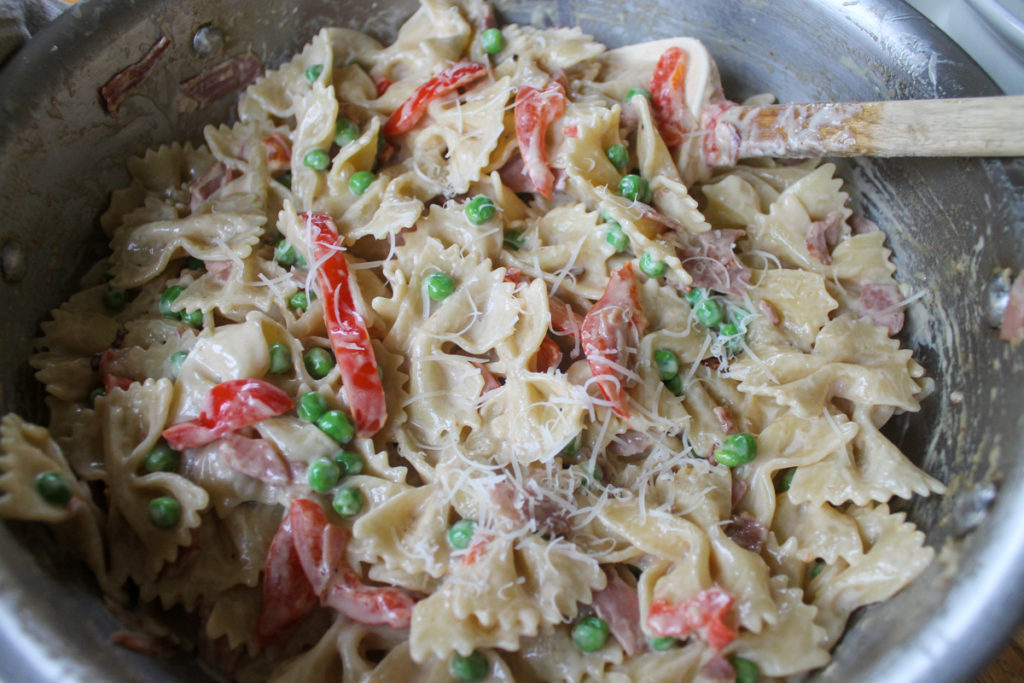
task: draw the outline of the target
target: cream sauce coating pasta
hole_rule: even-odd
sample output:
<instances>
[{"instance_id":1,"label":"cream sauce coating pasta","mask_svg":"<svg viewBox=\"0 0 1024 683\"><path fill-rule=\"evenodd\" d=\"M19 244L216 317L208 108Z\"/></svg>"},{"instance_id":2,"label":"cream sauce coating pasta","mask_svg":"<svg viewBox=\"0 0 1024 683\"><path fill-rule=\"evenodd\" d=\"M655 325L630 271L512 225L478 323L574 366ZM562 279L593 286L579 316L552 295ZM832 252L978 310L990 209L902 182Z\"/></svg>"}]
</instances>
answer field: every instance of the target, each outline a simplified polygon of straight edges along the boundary
<instances>
[{"instance_id":1,"label":"cream sauce coating pasta","mask_svg":"<svg viewBox=\"0 0 1024 683\"><path fill-rule=\"evenodd\" d=\"M496 27L483 0L424 0L390 46L348 29L325 28L295 57L250 85L241 97L235 125L207 126L202 147L167 145L129 162L132 184L114 193L102 221L112 252L43 326L30 362L48 394L49 428L7 415L0 425L0 517L43 522L86 563L131 632L116 641L149 651L195 643L198 656L229 679L244 681L670 681L728 679L753 663L764 680L797 676L825 665L853 610L891 597L919 575L933 557L920 530L888 506L894 498L945 493L943 485L916 467L880 430L894 414L917 411L933 384L896 338L910 292L897 282L883 232L861 230L832 164L755 162L714 170L715 142L701 135L702 116L727 102L712 58L698 40L680 38L609 50L576 28ZM162 615L173 608L193 613L198 632L182 635Z\"/></svg>"}]
</instances>

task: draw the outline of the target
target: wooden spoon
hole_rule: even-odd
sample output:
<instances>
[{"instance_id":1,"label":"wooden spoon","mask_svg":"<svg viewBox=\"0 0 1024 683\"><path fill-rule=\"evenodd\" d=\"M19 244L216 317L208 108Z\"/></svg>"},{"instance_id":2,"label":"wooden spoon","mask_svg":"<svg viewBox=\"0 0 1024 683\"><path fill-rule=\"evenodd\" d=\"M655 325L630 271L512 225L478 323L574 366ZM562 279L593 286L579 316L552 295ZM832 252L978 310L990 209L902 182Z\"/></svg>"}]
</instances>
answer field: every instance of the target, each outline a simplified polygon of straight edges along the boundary
<instances>
[{"instance_id":1,"label":"wooden spoon","mask_svg":"<svg viewBox=\"0 0 1024 683\"><path fill-rule=\"evenodd\" d=\"M803 158L821 156L946 157L1024 156L1024 95L974 98L843 103L790 104L731 108L717 125L730 121L739 133L738 158L760 157Z\"/></svg>"}]
</instances>

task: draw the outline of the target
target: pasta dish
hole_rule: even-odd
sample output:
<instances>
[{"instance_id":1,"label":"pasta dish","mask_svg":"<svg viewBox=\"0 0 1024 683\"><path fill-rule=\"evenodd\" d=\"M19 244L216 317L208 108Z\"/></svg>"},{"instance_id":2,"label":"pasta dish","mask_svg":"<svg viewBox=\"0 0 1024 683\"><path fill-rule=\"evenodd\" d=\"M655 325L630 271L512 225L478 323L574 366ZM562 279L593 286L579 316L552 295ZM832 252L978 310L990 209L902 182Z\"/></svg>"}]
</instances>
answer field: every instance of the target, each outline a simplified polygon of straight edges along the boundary
<instances>
[{"instance_id":1,"label":"pasta dish","mask_svg":"<svg viewBox=\"0 0 1024 683\"><path fill-rule=\"evenodd\" d=\"M425 0L388 47L353 29L323 28L295 58L261 75L241 94L234 125L207 126L204 145L164 145L128 162L131 184L114 192L102 220L111 252L43 325L31 363L47 392L48 428L10 414L2 419L0 517L47 523L60 543L82 557L124 628L114 642L157 656L185 648L227 679L245 681L606 681L765 680L800 675L825 665L853 610L891 597L926 568L934 553L891 499L944 493L944 486L914 466L880 430L893 415L918 410L933 384L896 338L910 294L897 283L883 231L853 212L832 164L735 160L735 132L713 59L697 39L677 38L608 50L576 28L499 27L481 0Z\"/></svg>"}]
</instances>

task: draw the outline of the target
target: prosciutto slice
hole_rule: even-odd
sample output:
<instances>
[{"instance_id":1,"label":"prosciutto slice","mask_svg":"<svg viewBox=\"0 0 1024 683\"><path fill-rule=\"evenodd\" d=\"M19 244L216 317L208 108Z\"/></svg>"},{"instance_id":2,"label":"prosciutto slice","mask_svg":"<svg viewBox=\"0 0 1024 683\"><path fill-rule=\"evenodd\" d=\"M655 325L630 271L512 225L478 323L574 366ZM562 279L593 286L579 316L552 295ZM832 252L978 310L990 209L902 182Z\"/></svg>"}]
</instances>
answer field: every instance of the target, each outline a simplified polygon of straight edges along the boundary
<instances>
[{"instance_id":1,"label":"prosciutto slice","mask_svg":"<svg viewBox=\"0 0 1024 683\"><path fill-rule=\"evenodd\" d=\"M708 231L699 235L697 244L687 248L679 254L683 266L692 277L694 286L713 289L722 293L741 296L749 285L752 272L737 259L733 250L736 241L746 233L742 230L723 229Z\"/></svg>"}]
</instances>

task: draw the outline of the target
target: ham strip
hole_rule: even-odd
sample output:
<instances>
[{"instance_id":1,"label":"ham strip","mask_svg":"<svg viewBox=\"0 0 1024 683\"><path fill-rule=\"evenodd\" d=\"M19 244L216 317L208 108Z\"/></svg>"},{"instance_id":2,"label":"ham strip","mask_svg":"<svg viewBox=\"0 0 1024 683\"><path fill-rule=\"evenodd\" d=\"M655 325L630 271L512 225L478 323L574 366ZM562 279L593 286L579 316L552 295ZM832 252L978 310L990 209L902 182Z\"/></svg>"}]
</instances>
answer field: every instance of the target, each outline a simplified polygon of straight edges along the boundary
<instances>
[{"instance_id":1,"label":"ham strip","mask_svg":"<svg viewBox=\"0 0 1024 683\"><path fill-rule=\"evenodd\" d=\"M741 296L749 285L751 274L751 270L738 261L733 250L735 242L746 233L742 230L722 229L701 233L698 238L698 244L687 248L680 253L682 265L693 278L693 286L708 288L727 294Z\"/></svg>"},{"instance_id":2,"label":"ham strip","mask_svg":"<svg viewBox=\"0 0 1024 683\"><path fill-rule=\"evenodd\" d=\"M640 625L640 609L638 596L636 590L624 581L614 569L604 565L602 568L607 578L606 588L593 594L593 605L598 615L608 623L612 635L628 655L634 655L644 648L644 638Z\"/></svg>"},{"instance_id":3,"label":"ham strip","mask_svg":"<svg viewBox=\"0 0 1024 683\"><path fill-rule=\"evenodd\" d=\"M823 264L828 265L832 263L831 250L838 242L840 234L840 227L843 221L842 212L831 212L823 220L811 222L805 242L809 254Z\"/></svg>"},{"instance_id":4,"label":"ham strip","mask_svg":"<svg viewBox=\"0 0 1024 683\"><path fill-rule=\"evenodd\" d=\"M1002 317L1000 333L1000 339L1012 342L1019 342L1024 340L1024 270L1017 277L1010 290L1008 303Z\"/></svg>"},{"instance_id":5,"label":"ham strip","mask_svg":"<svg viewBox=\"0 0 1024 683\"><path fill-rule=\"evenodd\" d=\"M860 297L857 302L858 313L862 316L869 317L878 325L886 327L890 336L894 336L900 332L904 323L904 313L901 307L903 298L896 284L884 283L867 283L861 287Z\"/></svg>"},{"instance_id":6,"label":"ham strip","mask_svg":"<svg viewBox=\"0 0 1024 683\"><path fill-rule=\"evenodd\" d=\"M148 77L159 59L172 43L166 36L161 36L149 49L142 59L120 71L104 84L99 90L105 109L109 114L116 115L122 102L134 92Z\"/></svg>"},{"instance_id":7,"label":"ham strip","mask_svg":"<svg viewBox=\"0 0 1024 683\"><path fill-rule=\"evenodd\" d=\"M251 83L263 73L263 66L259 59L252 55L243 55L222 62L204 70L195 76L180 83L179 92L182 97L195 103L201 109L215 101L237 92Z\"/></svg>"}]
</instances>

